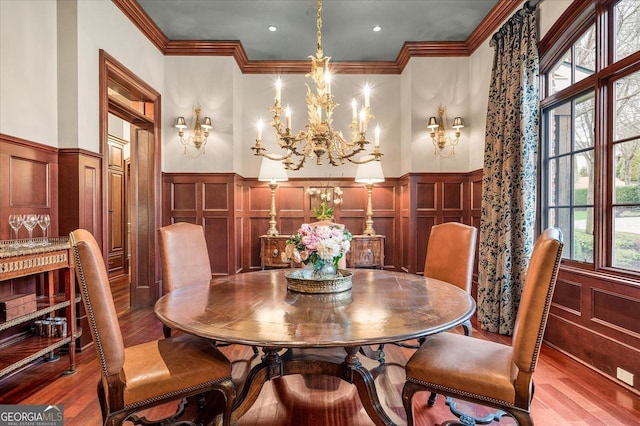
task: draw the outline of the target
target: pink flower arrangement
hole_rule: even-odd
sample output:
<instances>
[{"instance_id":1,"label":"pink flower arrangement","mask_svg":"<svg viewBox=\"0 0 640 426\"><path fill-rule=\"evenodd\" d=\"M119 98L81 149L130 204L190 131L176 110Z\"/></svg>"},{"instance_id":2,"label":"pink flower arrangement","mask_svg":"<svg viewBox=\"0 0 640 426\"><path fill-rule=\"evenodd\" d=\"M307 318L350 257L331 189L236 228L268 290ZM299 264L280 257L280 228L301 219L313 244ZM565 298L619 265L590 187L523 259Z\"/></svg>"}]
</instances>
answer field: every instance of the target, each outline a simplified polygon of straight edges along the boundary
<instances>
[{"instance_id":1,"label":"pink flower arrangement","mask_svg":"<svg viewBox=\"0 0 640 426\"><path fill-rule=\"evenodd\" d=\"M331 265L337 270L338 261L349 251L352 237L351 233L347 230L341 227L333 225L313 226L309 224L303 224L296 234L287 240L285 250L281 255L283 262L288 262L293 261L307 265L312 264L314 271L318 271L326 265Z\"/></svg>"}]
</instances>

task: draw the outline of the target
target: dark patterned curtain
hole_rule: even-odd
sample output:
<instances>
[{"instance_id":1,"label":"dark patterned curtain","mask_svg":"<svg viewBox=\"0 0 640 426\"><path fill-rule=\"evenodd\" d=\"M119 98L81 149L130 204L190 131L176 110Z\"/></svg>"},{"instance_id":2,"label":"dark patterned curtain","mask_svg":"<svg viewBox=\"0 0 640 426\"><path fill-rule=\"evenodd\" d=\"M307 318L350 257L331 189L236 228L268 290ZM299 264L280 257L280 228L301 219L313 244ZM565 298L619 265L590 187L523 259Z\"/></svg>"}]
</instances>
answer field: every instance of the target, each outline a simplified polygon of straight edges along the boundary
<instances>
[{"instance_id":1,"label":"dark patterned curtain","mask_svg":"<svg viewBox=\"0 0 640 426\"><path fill-rule=\"evenodd\" d=\"M479 256L478 319L483 329L502 334L512 334L528 263L534 244L534 226L536 215L536 161L538 140L539 102L539 68L535 8L528 4L511 17L493 37L491 45L495 47L495 52L488 106L484 157Z\"/></svg>"}]
</instances>

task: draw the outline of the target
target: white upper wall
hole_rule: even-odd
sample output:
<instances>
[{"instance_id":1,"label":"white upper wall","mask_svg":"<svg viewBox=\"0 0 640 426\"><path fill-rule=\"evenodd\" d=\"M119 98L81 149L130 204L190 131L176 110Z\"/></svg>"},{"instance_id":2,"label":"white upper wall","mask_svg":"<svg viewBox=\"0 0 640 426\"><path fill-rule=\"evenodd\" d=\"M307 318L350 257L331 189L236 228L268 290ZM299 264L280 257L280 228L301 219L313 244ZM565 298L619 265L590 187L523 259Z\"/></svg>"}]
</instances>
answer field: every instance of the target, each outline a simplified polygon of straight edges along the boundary
<instances>
[{"instance_id":1,"label":"white upper wall","mask_svg":"<svg viewBox=\"0 0 640 426\"><path fill-rule=\"evenodd\" d=\"M469 61L468 57L456 58L412 58L406 68L410 68L410 74L403 74L403 78L410 79L410 135L411 139L410 160L410 169L402 172L465 172L469 170L469 139L470 125L468 105L469 93ZM445 158L435 154L434 147L427 124L429 117L433 116L438 117L438 110L439 106L446 107L448 121L445 126L452 138L454 136L451 127L454 118L459 116L463 118L465 126L462 130L459 143L455 148L455 155ZM447 156L449 151L447 147L443 152Z\"/></svg>"},{"instance_id":2,"label":"white upper wall","mask_svg":"<svg viewBox=\"0 0 640 426\"><path fill-rule=\"evenodd\" d=\"M111 1L100 0L98 1L77 1L78 37L78 141L64 141L66 147L78 147L99 153L99 49L104 50L159 93L164 93L164 64L165 58L151 43Z\"/></svg>"},{"instance_id":3,"label":"white upper wall","mask_svg":"<svg viewBox=\"0 0 640 426\"><path fill-rule=\"evenodd\" d=\"M234 69L238 67L232 57L204 57L166 56L165 61L165 90L163 94L162 117L163 140L162 153L163 162L162 170L168 172L234 172L234 145L235 133L234 119L235 103L239 101L234 94ZM193 109L194 105L200 105L202 117L207 116L211 118L213 127L210 131L204 155L196 158L185 157L183 146L180 142L174 125L178 116L183 116L189 128L185 130L185 137L191 136L194 123Z\"/></svg>"},{"instance_id":4,"label":"white upper wall","mask_svg":"<svg viewBox=\"0 0 640 426\"><path fill-rule=\"evenodd\" d=\"M51 146L58 146L57 135L58 124L57 101L57 85L56 58L57 54L56 31L56 2L26 1L0 1L0 133L2 133Z\"/></svg>"},{"instance_id":5,"label":"white upper wall","mask_svg":"<svg viewBox=\"0 0 640 426\"><path fill-rule=\"evenodd\" d=\"M243 75L232 57L164 57L110 0L62 2L25 1L0 1L0 133L58 147L78 147L99 153L98 55L101 48L160 93L162 97L162 170L168 172L235 172L247 177L257 177L261 159L253 155L250 147L255 143L256 123L261 116L264 122L263 145L275 150L274 131L269 127L276 75ZM374 119L367 134L372 141L374 125L380 124L384 171L387 176L397 177L409 172L463 172L482 168L488 92L494 51L486 40L469 58L412 58L401 75L336 75L331 85L338 105L334 115L334 126L348 136L351 116L351 99L355 96L362 104L362 88L366 82L372 87L371 106ZM212 118L213 125L205 156L196 159L184 156L173 125L178 114L189 120L194 103L200 103L204 113ZM461 116L466 123L454 158L445 159L435 156L426 123L429 116L436 115L439 104L447 107L450 126L454 116ZM306 119L305 95L307 79L301 74L285 74L283 78L283 103L292 105L294 130L301 129ZM356 165L333 166L321 165L307 163L301 171L289 173L290 177L355 177ZM540 36L544 35L571 2L567 0L546 0L539 5Z\"/></svg>"}]
</instances>

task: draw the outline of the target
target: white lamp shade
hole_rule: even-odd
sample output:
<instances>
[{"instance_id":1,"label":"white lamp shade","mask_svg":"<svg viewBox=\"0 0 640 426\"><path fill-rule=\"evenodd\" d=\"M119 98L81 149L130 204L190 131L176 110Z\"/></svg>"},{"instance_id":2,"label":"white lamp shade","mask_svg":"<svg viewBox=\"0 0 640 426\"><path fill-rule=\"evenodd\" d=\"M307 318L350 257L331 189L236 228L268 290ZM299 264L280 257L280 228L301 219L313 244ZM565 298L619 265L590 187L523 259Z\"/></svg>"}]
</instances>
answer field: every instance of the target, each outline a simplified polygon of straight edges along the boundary
<instances>
[{"instance_id":1,"label":"white lamp shade","mask_svg":"<svg viewBox=\"0 0 640 426\"><path fill-rule=\"evenodd\" d=\"M287 181L288 179L287 173L283 166L282 162L273 160L263 157L259 173L258 180L261 181L271 181L269 182Z\"/></svg>"},{"instance_id":2,"label":"white lamp shade","mask_svg":"<svg viewBox=\"0 0 640 426\"><path fill-rule=\"evenodd\" d=\"M358 164L355 180L356 182L361 183L370 184L384 182L385 180L381 164L381 162L375 160L362 164ZM367 158L364 157L359 160L361 161Z\"/></svg>"}]
</instances>

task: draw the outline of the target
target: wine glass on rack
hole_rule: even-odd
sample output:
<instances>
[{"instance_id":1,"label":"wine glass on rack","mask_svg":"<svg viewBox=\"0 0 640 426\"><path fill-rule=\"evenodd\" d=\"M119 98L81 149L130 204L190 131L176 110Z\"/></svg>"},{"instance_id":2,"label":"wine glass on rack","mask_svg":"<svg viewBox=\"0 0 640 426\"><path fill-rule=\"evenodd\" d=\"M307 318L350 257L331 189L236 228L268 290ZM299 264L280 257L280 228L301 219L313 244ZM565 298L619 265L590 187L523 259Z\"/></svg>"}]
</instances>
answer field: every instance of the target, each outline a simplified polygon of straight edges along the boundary
<instances>
[{"instance_id":1,"label":"wine glass on rack","mask_svg":"<svg viewBox=\"0 0 640 426\"><path fill-rule=\"evenodd\" d=\"M21 215L17 215L11 214L13 215L9 215L9 219L8 220L9 224L13 231L15 235L15 240L17 240L13 243L13 247L15 248L19 247L19 243L17 242L18 238L18 233L20 228L23 224L23 216Z\"/></svg>"},{"instance_id":2,"label":"wine glass on rack","mask_svg":"<svg viewBox=\"0 0 640 426\"><path fill-rule=\"evenodd\" d=\"M23 224L27 230L29 235L29 240L27 244L28 247L33 247L35 244L32 239L33 230L36 225L38 221L37 215L33 214L23 215Z\"/></svg>"},{"instance_id":3,"label":"wine glass on rack","mask_svg":"<svg viewBox=\"0 0 640 426\"><path fill-rule=\"evenodd\" d=\"M48 214L42 214L37 216L37 223L40 228L41 228L43 236L43 240L42 245L46 246L46 245L50 244L48 242L48 228L50 224L50 215Z\"/></svg>"}]
</instances>

